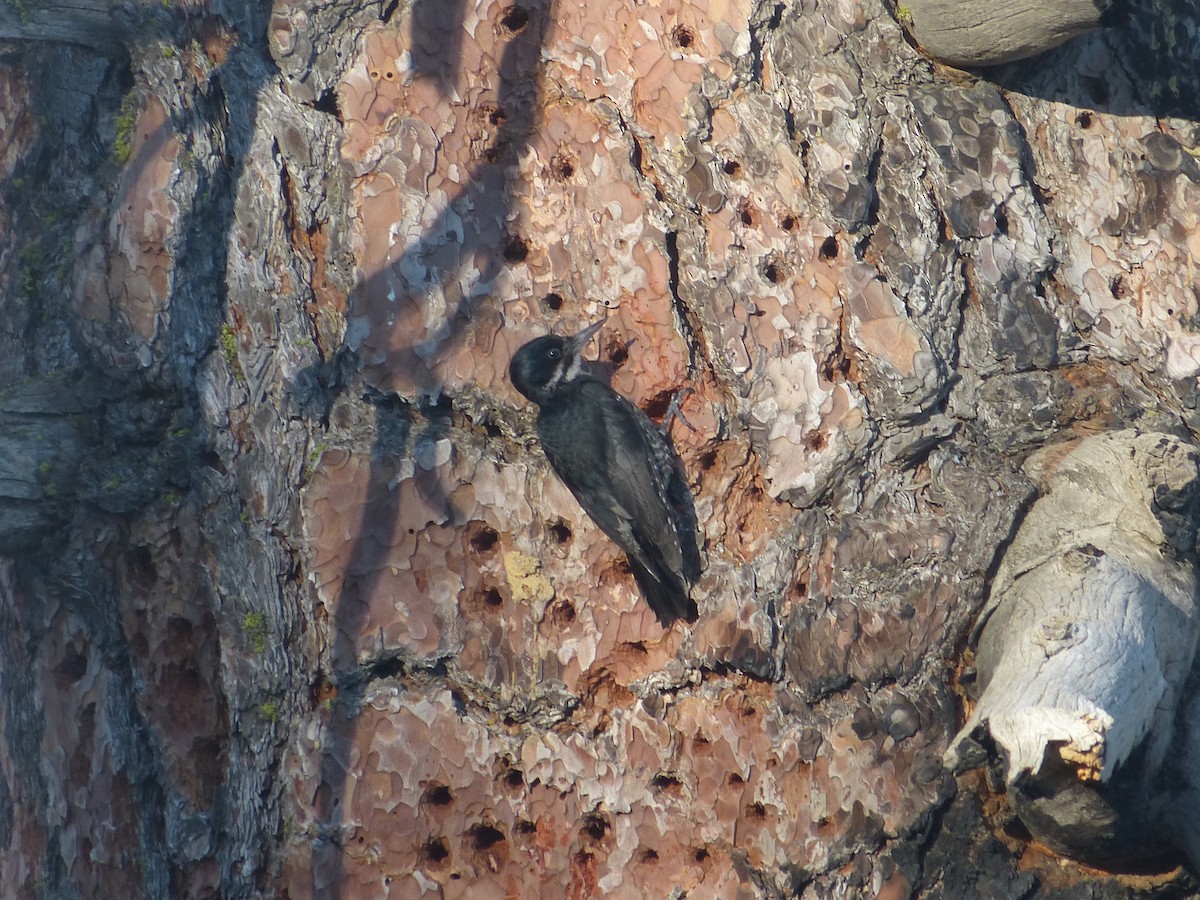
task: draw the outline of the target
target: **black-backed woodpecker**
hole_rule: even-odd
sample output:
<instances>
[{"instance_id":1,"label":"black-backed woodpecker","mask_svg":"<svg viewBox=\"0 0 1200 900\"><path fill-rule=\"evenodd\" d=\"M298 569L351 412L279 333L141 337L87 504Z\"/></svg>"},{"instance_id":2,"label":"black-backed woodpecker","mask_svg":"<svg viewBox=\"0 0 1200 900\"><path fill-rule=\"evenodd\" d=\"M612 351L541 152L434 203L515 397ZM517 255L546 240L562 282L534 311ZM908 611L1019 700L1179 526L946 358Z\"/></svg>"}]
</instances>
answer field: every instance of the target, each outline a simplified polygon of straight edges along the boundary
<instances>
[{"instance_id":1,"label":"black-backed woodpecker","mask_svg":"<svg viewBox=\"0 0 1200 900\"><path fill-rule=\"evenodd\" d=\"M700 556L696 541L696 512L682 464L669 439L636 405L585 370L581 357L585 346L604 324L603 319L570 338L548 335L524 344L514 355L509 370L511 382L524 396L538 404L537 432L552 468L601 530L624 551L635 579L650 608L665 628L679 618L694 622L698 613L690 593L700 574Z\"/></svg>"}]
</instances>

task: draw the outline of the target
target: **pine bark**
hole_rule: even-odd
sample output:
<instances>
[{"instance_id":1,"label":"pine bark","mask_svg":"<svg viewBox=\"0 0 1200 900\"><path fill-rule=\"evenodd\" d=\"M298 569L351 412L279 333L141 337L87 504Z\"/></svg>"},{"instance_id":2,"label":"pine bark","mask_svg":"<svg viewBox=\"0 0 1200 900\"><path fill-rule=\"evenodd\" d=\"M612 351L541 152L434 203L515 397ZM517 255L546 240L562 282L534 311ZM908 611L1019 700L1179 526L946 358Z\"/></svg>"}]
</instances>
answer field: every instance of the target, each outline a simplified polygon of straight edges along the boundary
<instances>
[{"instance_id":1,"label":"pine bark","mask_svg":"<svg viewBox=\"0 0 1200 900\"><path fill-rule=\"evenodd\" d=\"M1195 890L1197 706L1191 702L1200 323L1197 13L1189 2L1137 4L1046 56L976 74L946 68L910 43L911 12L864 3L336 2L0 3L0 342L0 895L7 897L992 897L1132 897ZM595 368L655 418L688 386L673 434L695 493L706 558L695 625L658 626L617 552L551 474L533 435L533 412L505 378L511 353L535 335L573 331L608 315ZM1121 758L1075 759L1088 778L1007 749L995 689L1029 649L1004 598L1042 548L1057 568L1135 587L1102 595L1124 613L1151 596L1157 644L1141 643L1154 715L1111 692ZM1138 527L1055 544L1046 465L1099 435L1174 448L1137 483ZM1034 606L1027 632L1061 644L1094 608ZM1063 833L1064 809L1115 822L1104 834ZM1150 848L1128 833L1137 807L1167 826ZM1170 573L1169 591L1128 561L1156 553ZM1103 515L1105 504L1067 503L1061 516ZM1062 683L1087 693L1086 674L1073 667Z\"/></svg>"}]
</instances>

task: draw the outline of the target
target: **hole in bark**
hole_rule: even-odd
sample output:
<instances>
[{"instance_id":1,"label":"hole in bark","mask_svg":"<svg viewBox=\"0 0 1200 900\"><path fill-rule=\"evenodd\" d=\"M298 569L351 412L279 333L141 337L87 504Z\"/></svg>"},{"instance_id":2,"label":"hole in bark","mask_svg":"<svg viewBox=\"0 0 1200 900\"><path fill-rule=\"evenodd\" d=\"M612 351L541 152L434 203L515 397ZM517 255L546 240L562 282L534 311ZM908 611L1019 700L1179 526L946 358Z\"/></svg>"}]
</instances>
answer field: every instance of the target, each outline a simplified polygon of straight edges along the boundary
<instances>
[{"instance_id":1,"label":"hole in bark","mask_svg":"<svg viewBox=\"0 0 1200 900\"><path fill-rule=\"evenodd\" d=\"M485 554L494 550L499 540L499 535L493 528L482 523L478 523L475 531L469 539L470 545L474 551L481 554Z\"/></svg>"},{"instance_id":2,"label":"hole in bark","mask_svg":"<svg viewBox=\"0 0 1200 900\"><path fill-rule=\"evenodd\" d=\"M745 808L745 814L747 818L761 820L766 818L766 811L764 806L760 801L752 804L748 804Z\"/></svg>"},{"instance_id":3,"label":"hole in bark","mask_svg":"<svg viewBox=\"0 0 1200 900\"><path fill-rule=\"evenodd\" d=\"M393 80L396 78L396 74L393 70L388 70L384 76L386 80Z\"/></svg>"},{"instance_id":4,"label":"hole in bark","mask_svg":"<svg viewBox=\"0 0 1200 900\"><path fill-rule=\"evenodd\" d=\"M493 610L499 609L503 604L503 599L497 588L493 587L487 589L482 596L483 601L486 606Z\"/></svg>"},{"instance_id":5,"label":"hole in bark","mask_svg":"<svg viewBox=\"0 0 1200 900\"><path fill-rule=\"evenodd\" d=\"M563 520L560 518L553 521L549 524L547 529L550 537L553 542L559 545L564 545L570 542L573 536L571 530Z\"/></svg>"},{"instance_id":6,"label":"hole in bark","mask_svg":"<svg viewBox=\"0 0 1200 900\"><path fill-rule=\"evenodd\" d=\"M524 835L536 832L536 824L532 821L524 819L517 819L513 829L519 834L523 834Z\"/></svg>"},{"instance_id":7,"label":"hole in bark","mask_svg":"<svg viewBox=\"0 0 1200 900\"><path fill-rule=\"evenodd\" d=\"M559 628L564 628L572 624L576 618L576 612L571 603L565 600L560 600L553 605L550 610L550 619L552 624Z\"/></svg>"},{"instance_id":8,"label":"hole in bark","mask_svg":"<svg viewBox=\"0 0 1200 900\"><path fill-rule=\"evenodd\" d=\"M694 858L697 863L704 863L709 857L709 853L705 848L700 848L695 851Z\"/></svg>"},{"instance_id":9,"label":"hole in bark","mask_svg":"<svg viewBox=\"0 0 1200 900\"><path fill-rule=\"evenodd\" d=\"M757 217L756 212L749 201L744 201L740 204L739 213L741 222L746 226L753 227L757 225Z\"/></svg>"},{"instance_id":10,"label":"hole in bark","mask_svg":"<svg viewBox=\"0 0 1200 900\"><path fill-rule=\"evenodd\" d=\"M583 824L581 830L583 835L593 841L598 842L602 841L608 833L610 828L610 824L604 816L598 813L589 813L584 816Z\"/></svg>"},{"instance_id":11,"label":"hole in bark","mask_svg":"<svg viewBox=\"0 0 1200 900\"><path fill-rule=\"evenodd\" d=\"M562 181L567 181L575 174L576 168L574 159L567 153L560 152L553 157L551 164L551 168L552 172L556 178Z\"/></svg>"},{"instance_id":12,"label":"hole in bark","mask_svg":"<svg viewBox=\"0 0 1200 900\"><path fill-rule=\"evenodd\" d=\"M561 310L564 301L562 295L552 292L543 297L543 302L548 309L556 312Z\"/></svg>"},{"instance_id":13,"label":"hole in bark","mask_svg":"<svg viewBox=\"0 0 1200 900\"><path fill-rule=\"evenodd\" d=\"M504 781L509 787L518 788L524 786L524 777L523 772L515 768L509 770L504 777Z\"/></svg>"},{"instance_id":14,"label":"hole in bark","mask_svg":"<svg viewBox=\"0 0 1200 900\"><path fill-rule=\"evenodd\" d=\"M484 111L490 124L498 127L503 125L507 119L506 113L500 107L484 107Z\"/></svg>"},{"instance_id":15,"label":"hole in bark","mask_svg":"<svg viewBox=\"0 0 1200 900\"><path fill-rule=\"evenodd\" d=\"M608 354L609 360L614 366L618 367L622 365L627 361L629 354L627 347L624 343L619 342L609 347Z\"/></svg>"},{"instance_id":16,"label":"hole in bark","mask_svg":"<svg viewBox=\"0 0 1200 900\"><path fill-rule=\"evenodd\" d=\"M518 6L514 6L507 10L501 19L501 25L511 32L517 32L524 28L529 22L529 13L525 10Z\"/></svg>"},{"instance_id":17,"label":"hole in bark","mask_svg":"<svg viewBox=\"0 0 1200 900\"><path fill-rule=\"evenodd\" d=\"M1118 275L1111 281L1110 289L1112 296L1116 299L1123 299L1129 295L1129 291L1125 284L1123 275Z\"/></svg>"},{"instance_id":18,"label":"hole in bark","mask_svg":"<svg viewBox=\"0 0 1200 900\"><path fill-rule=\"evenodd\" d=\"M421 855L423 861L427 864L435 866L444 862L449 856L449 851L446 842L444 838L434 838L425 843L422 848Z\"/></svg>"},{"instance_id":19,"label":"hole in bark","mask_svg":"<svg viewBox=\"0 0 1200 900\"><path fill-rule=\"evenodd\" d=\"M714 467L717 461L718 455L716 449L710 449L702 453L699 460L702 470L708 471Z\"/></svg>"},{"instance_id":20,"label":"hole in bark","mask_svg":"<svg viewBox=\"0 0 1200 900\"><path fill-rule=\"evenodd\" d=\"M691 47L695 41L695 36L692 30L686 25L679 25L672 31L672 38L675 44L680 47L685 49Z\"/></svg>"},{"instance_id":21,"label":"hole in bark","mask_svg":"<svg viewBox=\"0 0 1200 900\"><path fill-rule=\"evenodd\" d=\"M722 166L723 171L728 175L735 178L740 172L741 167L740 163L735 160L727 160Z\"/></svg>"},{"instance_id":22,"label":"hole in bark","mask_svg":"<svg viewBox=\"0 0 1200 900\"><path fill-rule=\"evenodd\" d=\"M782 230L789 232L793 231L797 226L797 220L793 215L789 214L783 217L780 221L779 224Z\"/></svg>"},{"instance_id":23,"label":"hole in bark","mask_svg":"<svg viewBox=\"0 0 1200 900\"><path fill-rule=\"evenodd\" d=\"M803 598L807 596L808 586L806 582L801 580L794 585L794 592L798 597Z\"/></svg>"},{"instance_id":24,"label":"hole in bark","mask_svg":"<svg viewBox=\"0 0 1200 900\"><path fill-rule=\"evenodd\" d=\"M728 785L735 786L743 785L745 782L744 778L735 772L730 774L728 778Z\"/></svg>"},{"instance_id":25,"label":"hole in bark","mask_svg":"<svg viewBox=\"0 0 1200 900\"><path fill-rule=\"evenodd\" d=\"M1093 121L1091 113L1087 111L1081 111L1077 116L1075 121L1080 128L1087 129L1091 127Z\"/></svg>"},{"instance_id":26,"label":"hole in bark","mask_svg":"<svg viewBox=\"0 0 1200 900\"><path fill-rule=\"evenodd\" d=\"M831 260L837 257L839 250L839 245L837 239L831 235L824 240L819 251L820 258L824 260Z\"/></svg>"},{"instance_id":27,"label":"hole in bark","mask_svg":"<svg viewBox=\"0 0 1200 900\"><path fill-rule=\"evenodd\" d=\"M486 851L504 840L504 835L496 828L482 823L472 827L468 832L473 848L478 851Z\"/></svg>"},{"instance_id":28,"label":"hole in bark","mask_svg":"<svg viewBox=\"0 0 1200 900\"><path fill-rule=\"evenodd\" d=\"M453 800L453 796L450 790L447 786L439 784L432 784L426 790L424 796L425 802L432 806L443 807L449 805Z\"/></svg>"},{"instance_id":29,"label":"hole in bark","mask_svg":"<svg viewBox=\"0 0 1200 900\"><path fill-rule=\"evenodd\" d=\"M828 440L825 435L818 431L813 430L806 434L803 439L805 447L812 452L820 452L827 446Z\"/></svg>"},{"instance_id":30,"label":"hole in bark","mask_svg":"<svg viewBox=\"0 0 1200 900\"><path fill-rule=\"evenodd\" d=\"M505 240L502 252L504 259L510 263L520 263L525 261L529 254L529 243L524 239L515 235L510 235Z\"/></svg>"},{"instance_id":31,"label":"hole in bark","mask_svg":"<svg viewBox=\"0 0 1200 900\"><path fill-rule=\"evenodd\" d=\"M641 851L640 858L641 862L646 863L655 863L660 859L658 854L653 848L647 848Z\"/></svg>"},{"instance_id":32,"label":"hole in bark","mask_svg":"<svg viewBox=\"0 0 1200 900\"><path fill-rule=\"evenodd\" d=\"M764 278L772 284L778 284L782 276L778 266L773 262L769 262L764 265L762 272Z\"/></svg>"},{"instance_id":33,"label":"hole in bark","mask_svg":"<svg viewBox=\"0 0 1200 900\"><path fill-rule=\"evenodd\" d=\"M682 782L678 777L670 773L659 773L654 776L651 781L651 786L655 789L661 791L674 792L678 792L682 790Z\"/></svg>"}]
</instances>

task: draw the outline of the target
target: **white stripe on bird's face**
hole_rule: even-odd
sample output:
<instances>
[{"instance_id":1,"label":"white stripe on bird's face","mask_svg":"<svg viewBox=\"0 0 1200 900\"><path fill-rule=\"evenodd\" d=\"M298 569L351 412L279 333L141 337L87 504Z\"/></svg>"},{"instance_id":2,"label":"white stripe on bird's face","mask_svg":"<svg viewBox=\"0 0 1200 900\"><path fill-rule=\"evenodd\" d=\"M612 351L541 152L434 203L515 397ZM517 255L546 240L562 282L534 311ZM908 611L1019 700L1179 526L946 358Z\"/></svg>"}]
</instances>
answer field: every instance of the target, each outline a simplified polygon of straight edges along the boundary
<instances>
[{"instance_id":1,"label":"white stripe on bird's face","mask_svg":"<svg viewBox=\"0 0 1200 900\"><path fill-rule=\"evenodd\" d=\"M580 355L565 353L554 369L546 388L552 391L570 382L578 376L582 370L583 366Z\"/></svg>"}]
</instances>

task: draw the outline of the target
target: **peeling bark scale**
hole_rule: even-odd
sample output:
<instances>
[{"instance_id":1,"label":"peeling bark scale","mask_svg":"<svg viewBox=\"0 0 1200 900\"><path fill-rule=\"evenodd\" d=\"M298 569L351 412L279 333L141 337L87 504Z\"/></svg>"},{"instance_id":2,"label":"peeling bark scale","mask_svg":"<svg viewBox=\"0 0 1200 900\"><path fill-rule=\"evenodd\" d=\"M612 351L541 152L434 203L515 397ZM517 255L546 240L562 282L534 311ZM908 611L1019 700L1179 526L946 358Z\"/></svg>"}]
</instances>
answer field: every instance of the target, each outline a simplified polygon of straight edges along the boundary
<instances>
[{"instance_id":1,"label":"peeling bark scale","mask_svg":"<svg viewBox=\"0 0 1200 900\"><path fill-rule=\"evenodd\" d=\"M1195 701L1197 440L1200 429L1200 46L1193 2L1067 3L1016 4L995 16L970 3L774 0L581 3L523 0L431 2L0 0L0 898L732 897L889 898L1190 896L1200 850L1200 705ZM615 549L552 474L534 436L532 412L505 377L515 349L545 333L571 334L607 315L592 370L657 420L681 387L691 387L673 436L694 496L704 556L696 622L659 627ZM971 75L942 64L988 65L1054 46L1053 51Z\"/></svg>"}]
</instances>

